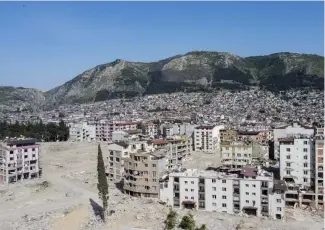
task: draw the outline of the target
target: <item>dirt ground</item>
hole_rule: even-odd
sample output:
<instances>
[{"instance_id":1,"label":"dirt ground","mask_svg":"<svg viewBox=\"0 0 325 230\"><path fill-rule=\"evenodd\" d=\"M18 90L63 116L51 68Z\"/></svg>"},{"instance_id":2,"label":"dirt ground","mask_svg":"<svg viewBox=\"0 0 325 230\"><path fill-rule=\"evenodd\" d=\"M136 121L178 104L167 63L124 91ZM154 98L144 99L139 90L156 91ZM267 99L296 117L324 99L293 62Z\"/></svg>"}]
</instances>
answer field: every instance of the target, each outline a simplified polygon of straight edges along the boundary
<instances>
[{"instance_id":1,"label":"dirt ground","mask_svg":"<svg viewBox=\"0 0 325 230\"><path fill-rule=\"evenodd\" d=\"M76 143L67 142L63 143L41 143L41 165L43 169L43 177L40 179L18 183L5 187L0 187L0 230L11 230L15 229L28 230L120 230L128 228L140 228L156 230L164 229L164 221L169 209L155 200L134 198L124 195L112 184L109 192L110 196L109 205L111 214L107 218L107 224L102 224L94 214L93 208L96 203L100 204L98 197L96 185L97 179L96 171L97 155L97 145L93 143ZM292 229L299 230L308 229L319 230L323 228L323 217L317 213L297 209L288 211L288 219L284 221L243 217L213 212L193 212L197 225L206 224L209 229L236 229L237 225L243 221L241 229L253 229L286 230ZM209 166L218 166L218 155L195 153L183 165L189 167L205 168ZM186 212L182 210L178 210L179 218ZM103 152L106 146L102 145Z\"/></svg>"}]
</instances>

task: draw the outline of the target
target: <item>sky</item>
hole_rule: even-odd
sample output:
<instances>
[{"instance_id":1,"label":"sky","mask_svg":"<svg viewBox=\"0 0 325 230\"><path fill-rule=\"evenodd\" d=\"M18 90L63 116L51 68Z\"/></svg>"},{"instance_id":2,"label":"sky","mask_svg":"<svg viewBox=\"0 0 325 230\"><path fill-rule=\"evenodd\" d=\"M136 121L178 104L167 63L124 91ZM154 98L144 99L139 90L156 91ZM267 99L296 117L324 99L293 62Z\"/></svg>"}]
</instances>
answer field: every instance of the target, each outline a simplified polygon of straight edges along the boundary
<instances>
[{"instance_id":1,"label":"sky","mask_svg":"<svg viewBox=\"0 0 325 230\"><path fill-rule=\"evenodd\" d=\"M324 56L324 2L318 2L0 2L0 85L37 88L45 91L62 84L88 69L100 64L106 63L119 59L144 62L155 61L179 54L183 54L195 50L202 50L230 52L243 57L281 52L313 53Z\"/></svg>"}]
</instances>

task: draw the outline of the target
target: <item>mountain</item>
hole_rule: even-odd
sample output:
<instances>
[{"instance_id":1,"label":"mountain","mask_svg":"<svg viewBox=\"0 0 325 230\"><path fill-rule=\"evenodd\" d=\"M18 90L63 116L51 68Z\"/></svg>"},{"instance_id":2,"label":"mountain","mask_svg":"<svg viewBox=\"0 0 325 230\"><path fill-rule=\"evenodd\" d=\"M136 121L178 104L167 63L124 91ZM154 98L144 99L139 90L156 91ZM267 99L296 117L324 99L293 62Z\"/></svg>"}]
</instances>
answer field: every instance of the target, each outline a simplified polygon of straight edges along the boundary
<instances>
[{"instance_id":1,"label":"mountain","mask_svg":"<svg viewBox=\"0 0 325 230\"><path fill-rule=\"evenodd\" d=\"M222 88L243 88L256 85L271 89L281 89L307 87L314 87L323 89L324 71L324 57L316 55L291 53L277 53L269 55L248 57L244 58L230 53L220 52L209 52L202 51L198 52L190 52L184 55L179 55L156 62L147 63L137 62L131 62L118 59L113 62L100 65L88 70L62 85L40 95L38 100L42 101L45 96L44 102L48 105L56 105L66 103L80 103L105 100L108 99L122 97L129 97L147 94L176 92L179 91L190 91L207 90Z\"/></svg>"},{"instance_id":2,"label":"mountain","mask_svg":"<svg viewBox=\"0 0 325 230\"><path fill-rule=\"evenodd\" d=\"M45 97L44 92L41 91L36 89L26 88L20 87L0 86L0 102L1 108L0 110L4 110L4 111L8 110L10 111L20 109L32 109L36 108L45 103Z\"/></svg>"}]
</instances>

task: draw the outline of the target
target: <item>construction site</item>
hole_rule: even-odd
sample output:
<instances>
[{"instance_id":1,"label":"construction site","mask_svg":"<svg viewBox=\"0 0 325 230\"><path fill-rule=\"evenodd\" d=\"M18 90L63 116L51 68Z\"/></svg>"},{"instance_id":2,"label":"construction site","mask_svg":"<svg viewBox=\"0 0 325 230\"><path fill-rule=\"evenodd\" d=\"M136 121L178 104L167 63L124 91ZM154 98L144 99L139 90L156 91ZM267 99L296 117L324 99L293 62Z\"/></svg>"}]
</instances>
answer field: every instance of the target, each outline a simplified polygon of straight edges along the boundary
<instances>
[{"instance_id":1,"label":"construction site","mask_svg":"<svg viewBox=\"0 0 325 230\"><path fill-rule=\"evenodd\" d=\"M38 158L42 172L41 177L28 180L21 180L14 183L1 183L0 188L0 230L24 229L61 230L67 229L72 230L121 230L135 228L158 230L165 228L164 222L170 208L163 204L157 199L132 197L123 193L122 189L110 181L109 186L109 215L105 224L95 215L101 203L98 197L97 184L97 144L84 142L57 142L55 143L41 143ZM287 207L285 220L275 220L267 218L250 217L213 212L197 211L192 211L197 225L206 224L208 229L268 229L287 230L292 229L299 230L310 229L317 230L323 229L324 223L324 213L310 206L304 209L297 206ZM217 167L220 163L219 155L204 154L195 152L184 161L184 167L195 168ZM181 209L177 211L179 218L189 211ZM105 144L101 143L102 149L105 152Z\"/></svg>"}]
</instances>

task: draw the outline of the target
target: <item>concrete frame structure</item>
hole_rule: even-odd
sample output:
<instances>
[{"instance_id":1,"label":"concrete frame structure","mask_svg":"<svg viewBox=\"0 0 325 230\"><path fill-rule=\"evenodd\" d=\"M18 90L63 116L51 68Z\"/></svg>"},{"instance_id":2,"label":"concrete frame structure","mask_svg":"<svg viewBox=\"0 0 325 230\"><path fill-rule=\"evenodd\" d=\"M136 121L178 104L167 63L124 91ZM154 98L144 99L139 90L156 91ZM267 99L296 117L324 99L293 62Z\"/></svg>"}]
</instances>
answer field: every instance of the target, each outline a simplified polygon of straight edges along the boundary
<instances>
[{"instance_id":1,"label":"concrete frame structure","mask_svg":"<svg viewBox=\"0 0 325 230\"><path fill-rule=\"evenodd\" d=\"M108 141L112 140L112 132L115 131L119 131L136 130L137 128L137 123L135 122L113 122L106 120L100 120L102 121L98 121L95 123L96 129L96 140L99 141Z\"/></svg>"},{"instance_id":2,"label":"concrete frame structure","mask_svg":"<svg viewBox=\"0 0 325 230\"><path fill-rule=\"evenodd\" d=\"M223 212L229 213L250 214L258 216L269 216L275 219L282 219L285 217L284 212L284 193L286 189L285 183L282 181L273 182L273 174L254 168L245 167L245 168L230 171L200 171L196 169L186 169L168 174L160 183L160 200L175 208L187 208L199 210Z\"/></svg>"},{"instance_id":3,"label":"concrete frame structure","mask_svg":"<svg viewBox=\"0 0 325 230\"><path fill-rule=\"evenodd\" d=\"M252 163L253 151L253 147L252 143L241 141L235 141L231 142L222 142L220 146L221 152L221 159L222 165L231 168L240 168L244 166Z\"/></svg>"},{"instance_id":4,"label":"concrete frame structure","mask_svg":"<svg viewBox=\"0 0 325 230\"><path fill-rule=\"evenodd\" d=\"M316 154L315 159L315 183L316 201L318 206L321 207L321 205L324 209L324 174L323 170L324 166L324 137L323 135L321 136L317 136L315 142L315 150Z\"/></svg>"},{"instance_id":5,"label":"concrete frame structure","mask_svg":"<svg viewBox=\"0 0 325 230\"><path fill-rule=\"evenodd\" d=\"M202 151L212 153L216 153L220 148L220 130L224 129L224 125L221 125L217 126L201 126L195 127L194 132L194 137L193 135L194 141L194 150L197 151Z\"/></svg>"},{"instance_id":6,"label":"concrete frame structure","mask_svg":"<svg viewBox=\"0 0 325 230\"><path fill-rule=\"evenodd\" d=\"M96 127L93 125L91 125L86 122L82 122L82 123L71 124L69 128L69 140L74 141L94 141L96 137Z\"/></svg>"},{"instance_id":7,"label":"concrete frame structure","mask_svg":"<svg viewBox=\"0 0 325 230\"><path fill-rule=\"evenodd\" d=\"M39 146L34 139L26 139L22 140L18 139L9 139L0 143L0 183L5 184L12 183L26 179L39 178L42 173L42 169L40 168L39 155Z\"/></svg>"},{"instance_id":8,"label":"concrete frame structure","mask_svg":"<svg viewBox=\"0 0 325 230\"><path fill-rule=\"evenodd\" d=\"M301 134L302 135L314 136L315 131L313 128L309 127L305 127L301 126L297 123L294 123L293 125L282 127L276 128L273 130L274 144L274 158L278 160L279 160L280 156L280 150L279 145L280 147L279 140L277 139L282 138L290 137Z\"/></svg>"}]
</instances>

